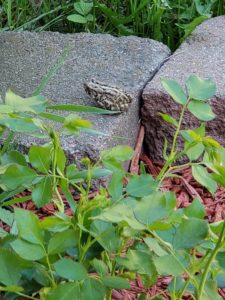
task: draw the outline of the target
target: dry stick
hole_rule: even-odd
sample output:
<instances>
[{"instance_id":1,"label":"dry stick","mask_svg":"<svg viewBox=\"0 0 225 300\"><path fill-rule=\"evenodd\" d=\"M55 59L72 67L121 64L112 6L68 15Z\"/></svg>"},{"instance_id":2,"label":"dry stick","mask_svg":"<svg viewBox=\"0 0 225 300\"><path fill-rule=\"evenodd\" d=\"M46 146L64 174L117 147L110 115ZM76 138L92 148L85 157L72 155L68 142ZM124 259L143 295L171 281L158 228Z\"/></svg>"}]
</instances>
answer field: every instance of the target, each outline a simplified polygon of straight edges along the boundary
<instances>
[{"instance_id":1,"label":"dry stick","mask_svg":"<svg viewBox=\"0 0 225 300\"><path fill-rule=\"evenodd\" d=\"M158 177L156 176L160 173L159 172L157 168L153 163L152 161L147 155L143 154L142 154L140 158L140 160L144 162L146 164L149 171L151 175L153 175L154 177Z\"/></svg>"},{"instance_id":2,"label":"dry stick","mask_svg":"<svg viewBox=\"0 0 225 300\"><path fill-rule=\"evenodd\" d=\"M182 177L180 179L182 180L183 184L186 188L187 191L193 199L196 198L198 198L201 202L202 204L203 202L203 200L199 194L196 190L196 189L191 186L188 182L187 180Z\"/></svg>"},{"instance_id":3,"label":"dry stick","mask_svg":"<svg viewBox=\"0 0 225 300\"><path fill-rule=\"evenodd\" d=\"M130 173L133 174L138 174L139 170L139 159L142 151L142 147L143 143L145 130L144 131L144 126L141 125L140 128L138 135L137 141L135 147L134 155L131 162L130 167Z\"/></svg>"}]
</instances>

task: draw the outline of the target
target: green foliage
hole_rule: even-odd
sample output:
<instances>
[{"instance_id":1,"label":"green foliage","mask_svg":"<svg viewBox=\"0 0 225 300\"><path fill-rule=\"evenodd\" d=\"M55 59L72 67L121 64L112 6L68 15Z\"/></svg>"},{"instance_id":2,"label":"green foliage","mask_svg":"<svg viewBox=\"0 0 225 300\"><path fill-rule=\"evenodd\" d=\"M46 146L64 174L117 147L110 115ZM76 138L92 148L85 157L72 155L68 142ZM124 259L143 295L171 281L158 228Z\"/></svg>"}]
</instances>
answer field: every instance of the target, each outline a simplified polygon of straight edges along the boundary
<instances>
[{"instance_id":1,"label":"green foliage","mask_svg":"<svg viewBox=\"0 0 225 300\"><path fill-rule=\"evenodd\" d=\"M204 80L195 75L186 80L186 91L175 81L163 79L161 83L177 104L181 106L181 112L179 120L169 115L161 114L163 119L174 126L175 132L170 151L164 150L166 161L159 175L155 178L147 174L141 166L141 175L127 174L123 166L124 161L131 159L133 152L128 146L119 146L102 151L99 162L93 165L88 158L82 159L86 170L79 170L75 164L68 165L60 141L60 135L66 130L76 134L83 128L89 130L90 122L72 115L60 121L61 127L57 133L51 128L37 121L46 111L38 105L32 105L32 113L36 118L30 117L30 121L37 125L36 131L44 132L49 139L49 143L42 146L31 146L27 157L15 150L2 152L0 169L1 203L6 208L0 208L0 220L10 228L9 232L2 229L0 233L0 291L4 293L5 299L11 299L12 295L25 298L46 300L77 299L91 299L95 300L112 299L112 289L130 289L129 279L135 279L137 274L147 289L156 283L159 276L171 275L173 279L167 290L172 299L182 299L187 292L193 299L221 299L218 293L218 287L224 287L224 265L225 221L210 225L205 219L205 210L200 198L195 198L188 208L176 208L176 197L174 193L161 191L162 182L165 178L178 175L173 173L183 166L175 164L182 158L186 159L185 167L191 167L194 179L214 194L219 184L224 186L225 164L225 149L214 140L206 135L204 123L194 129L183 128L183 118L185 113L190 113L202 122L202 109L198 103L210 105L208 100L215 92L215 85L209 80ZM52 201L59 212L40 220L33 212L17 208L12 212L6 205L25 201L27 198L12 199L16 194L28 188L31 190L31 197L38 208ZM111 175L111 182L107 188L102 187L91 201L88 197L92 179ZM72 216L67 216L64 212L64 204L62 200L63 193L71 206ZM79 193L80 201L76 203L71 192L71 187ZM2 109L2 114L11 114L10 110L14 103ZM177 138L183 139L183 148L178 147ZM194 111L189 106L194 100L196 104ZM124 187L123 182L125 175L128 179L128 184ZM26 101L14 96L13 100ZM28 113L31 106L24 105ZM148 296L142 293L142 300ZM14 113L20 117L21 111ZM7 125L12 130L10 121ZM47 105L43 100L42 105Z\"/></svg>"},{"instance_id":2,"label":"green foliage","mask_svg":"<svg viewBox=\"0 0 225 300\"><path fill-rule=\"evenodd\" d=\"M67 17L68 20L73 22L76 23L85 24L85 29L87 32L88 28L88 26L87 28L89 22L93 22L94 20L94 16L90 13L93 8L93 2L85 2L81 0L79 2L75 2L74 4L74 8L76 12L75 14L72 14Z\"/></svg>"},{"instance_id":3,"label":"green foliage","mask_svg":"<svg viewBox=\"0 0 225 300\"><path fill-rule=\"evenodd\" d=\"M30 1L18 0L14 1L8 0L1 1L0 20L0 30L11 30L20 31L25 30L42 31L47 30L65 32L79 32L84 30L94 32L106 32L115 35L136 35L155 39L163 42L169 46L173 50L200 24L208 18L225 14L225 5L223 0L209 0L205 1L195 0L196 1L188 0L179 1L171 0L164 1L156 0L129 0L131 1L117 0L112 1L104 0L103 1L97 0L91 1L75 0L50 1L45 0L39 1Z\"/></svg>"}]
</instances>

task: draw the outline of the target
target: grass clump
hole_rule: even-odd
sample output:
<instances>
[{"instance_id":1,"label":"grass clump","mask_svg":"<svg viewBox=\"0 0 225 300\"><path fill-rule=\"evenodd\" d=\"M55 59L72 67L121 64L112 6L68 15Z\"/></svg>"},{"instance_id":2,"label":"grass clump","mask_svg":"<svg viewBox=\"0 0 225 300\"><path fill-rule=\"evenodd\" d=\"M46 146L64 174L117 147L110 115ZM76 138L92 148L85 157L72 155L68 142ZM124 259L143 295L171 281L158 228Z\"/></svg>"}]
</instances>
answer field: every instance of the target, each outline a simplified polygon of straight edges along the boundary
<instances>
[{"instance_id":1,"label":"grass clump","mask_svg":"<svg viewBox=\"0 0 225 300\"><path fill-rule=\"evenodd\" d=\"M209 0L205 1L195 0L186 0L182 1L178 0L122 0L106 1L91 0L86 1L80 0L75 2L68 0L57 1L39 0L32 0L28 1L22 0L2 0L0 11L0 31L11 30L20 31L24 30L41 31L47 30L72 33L81 31L100 32L105 32L117 35L136 35L142 37L148 37L166 43L173 51L193 30L193 29L207 18L225 14L225 4L223 0Z\"/></svg>"}]
</instances>

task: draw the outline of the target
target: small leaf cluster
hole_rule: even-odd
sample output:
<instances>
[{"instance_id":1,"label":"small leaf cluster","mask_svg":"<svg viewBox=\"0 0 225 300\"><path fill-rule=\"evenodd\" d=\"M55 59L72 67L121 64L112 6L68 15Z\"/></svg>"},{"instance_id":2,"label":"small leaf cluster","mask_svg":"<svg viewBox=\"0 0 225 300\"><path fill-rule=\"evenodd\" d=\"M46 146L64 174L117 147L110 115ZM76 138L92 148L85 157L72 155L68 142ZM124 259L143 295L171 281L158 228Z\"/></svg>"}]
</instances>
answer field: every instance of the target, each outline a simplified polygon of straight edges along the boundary
<instances>
[{"instance_id":1,"label":"small leaf cluster","mask_svg":"<svg viewBox=\"0 0 225 300\"><path fill-rule=\"evenodd\" d=\"M165 139L164 156L166 162L159 177L161 181L173 170L174 171L182 166L174 166L174 163L180 159L187 158L189 162L184 165L186 166L190 166L194 177L200 184L208 189L212 193L216 192L218 181L220 185L225 186L225 182L222 180L224 164L225 149L215 140L211 137L206 135L205 125L207 121L211 121L216 117L210 105L209 99L215 94L216 88L215 84L209 79L205 80L195 75L191 75L186 82L186 93L183 89L176 81L164 79L161 80L163 86L176 103L182 106L179 120L174 119L172 116L161 113L162 118L167 122L171 124L175 127L175 132L169 156L168 154L168 141ZM200 127L193 129L183 129L182 127L185 111L188 111L201 122ZM184 149L180 149L177 145L177 140L179 136L183 141Z\"/></svg>"},{"instance_id":2,"label":"small leaf cluster","mask_svg":"<svg viewBox=\"0 0 225 300\"><path fill-rule=\"evenodd\" d=\"M93 7L93 2L85 2L82 0L79 1L74 3L74 8L76 12L77 13L71 14L66 18L70 21L75 23L84 24L87 26L89 22L94 22L94 18L93 14L89 13L92 11ZM86 31L88 28L89 27L85 27Z\"/></svg>"}]
</instances>

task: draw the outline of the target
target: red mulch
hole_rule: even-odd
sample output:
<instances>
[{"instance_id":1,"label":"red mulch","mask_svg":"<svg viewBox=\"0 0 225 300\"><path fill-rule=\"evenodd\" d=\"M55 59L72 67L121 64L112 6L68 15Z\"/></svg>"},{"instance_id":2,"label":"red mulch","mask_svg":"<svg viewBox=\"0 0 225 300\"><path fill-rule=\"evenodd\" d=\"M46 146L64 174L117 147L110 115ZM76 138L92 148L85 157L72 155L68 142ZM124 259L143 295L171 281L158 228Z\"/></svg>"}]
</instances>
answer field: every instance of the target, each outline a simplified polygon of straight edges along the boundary
<instances>
[{"instance_id":1,"label":"red mulch","mask_svg":"<svg viewBox=\"0 0 225 300\"><path fill-rule=\"evenodd\" d=\"M180 169L177 173L183 178L169 178L164 181L163 184L162 190L171 191L175 192L177 197L177 208L183 208L189 206L194 198L199 198L206 210L206 218L209 223L216 222L222 220L225 213L225 189L220 186L213 197L205 188L204 188L197 183L193 178L190 168ZM153 176L157 176L162 166L162 163L152 161L149 157L142 153L142 146L144 135L144 128L141 126L135 149L135 154L130 166L130 173L134 174L138 174L139 170L139 161L143 162L147 171ZM146 291L140 279L131 282L131 290L113 290L113 300L138 300L138 294ZM147 290L149 297L160 295L165 299L171 299L165 291L172 278L171 276L166 276L159 279L155 285ZM25 203L14 205L34 211L40 218L55 214L54 204L50 203L39 209L36 208L32 201L27 201ZM65 213L70 216L72 212L66 200L62 195L63 200L65 204ZM219 293L224 300L225 298L225 289L219 289ZM29 190L17 196L19 197L24 196L29 194ZM8 229L6 225L0 222L0 228ZM186 295L182 298L186 300L192 299ZM74 196L75 201L79 201L79 196ZM90 193L90 199L94 197L95 193Z\"/></svg>"}]
</instances>

